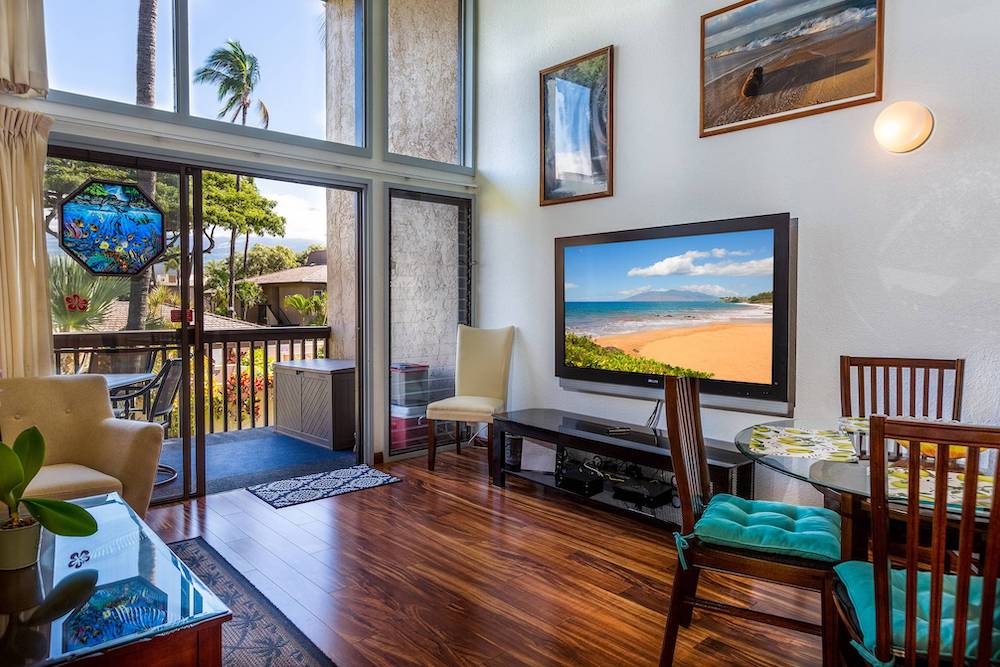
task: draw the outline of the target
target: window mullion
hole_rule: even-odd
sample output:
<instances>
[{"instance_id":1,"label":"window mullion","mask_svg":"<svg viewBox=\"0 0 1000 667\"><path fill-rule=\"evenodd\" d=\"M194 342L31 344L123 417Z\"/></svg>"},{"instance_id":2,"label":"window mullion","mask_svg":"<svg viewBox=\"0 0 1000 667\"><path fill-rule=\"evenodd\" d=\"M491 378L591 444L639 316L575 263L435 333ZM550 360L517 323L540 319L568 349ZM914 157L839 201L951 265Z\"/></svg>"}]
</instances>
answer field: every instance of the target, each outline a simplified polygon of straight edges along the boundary
<instances>
[{"instance_id":1,"label":"window mullion","mask_svg":"<svg viewBox=\"0 0 1000 667\"><path fill-rule=\"evenodd\" d=\"M180 117L185 118L190 116L189 52L188 0L174 0L174 24L173 28L174 46L174 70L175 110Z\"/></svg>"}]
</instances>

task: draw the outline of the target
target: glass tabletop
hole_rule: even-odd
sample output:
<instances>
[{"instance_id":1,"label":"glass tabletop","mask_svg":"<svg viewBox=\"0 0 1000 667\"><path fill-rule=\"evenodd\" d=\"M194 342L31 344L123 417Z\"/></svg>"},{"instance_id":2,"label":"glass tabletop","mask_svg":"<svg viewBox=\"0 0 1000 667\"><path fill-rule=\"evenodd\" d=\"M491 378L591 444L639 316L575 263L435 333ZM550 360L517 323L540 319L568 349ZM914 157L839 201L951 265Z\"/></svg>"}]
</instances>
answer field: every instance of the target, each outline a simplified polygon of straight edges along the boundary
<instances>
[{"instance_id":1,"label":"glass tabletop","mask_svg":"<svg viewBox=\"0 0 1000 667\"><path fill-rule=\"evenodd\" d=\"M868 498L871 492L871 473L868 458L868 431L866 419L841 418L837 419L798 419L769 422L750 427L737 434L735 443L740 452L763 465L780 473L836 492L853 494ZM889 441L889 500L895 495L905 502L906 476L906 449ZM988 513L988 499L994 491L994 478L981 476L981 496L988 493L986 502L977 503L979 513ZM961 485L962 461L955 461L949 474L949 506L951 506L951 487L957 485L956 492L960 493ZM922 467L926 471L921 473L921 494L926 481L932 483L933 461L925 457Z\"/></svg>"},{"instance_id":2,"label":"glass tabletop","mask_svg":"<svg viewBox=\"0 0 1000 667\"><path fill-rule=\"evenodd\" d=\"M74 501L89 510L98 522L98 532L88 537L62 537L43 530L39 563L23 570L0 572L0 665L52 665L227 615L229 610L139 518L116 493Z\"/></svg>"}]
</instances>

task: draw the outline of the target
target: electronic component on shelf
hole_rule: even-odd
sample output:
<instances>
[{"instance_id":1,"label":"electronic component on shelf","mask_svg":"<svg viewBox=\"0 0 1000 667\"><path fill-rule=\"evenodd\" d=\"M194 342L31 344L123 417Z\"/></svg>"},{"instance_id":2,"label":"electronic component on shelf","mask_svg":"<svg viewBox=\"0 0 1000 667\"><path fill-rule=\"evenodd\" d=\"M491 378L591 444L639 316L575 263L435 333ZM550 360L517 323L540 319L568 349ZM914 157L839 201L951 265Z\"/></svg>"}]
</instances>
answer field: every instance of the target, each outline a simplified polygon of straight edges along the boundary
<instances>
[{"instance_id":1,"label":"electronic component on shelf","mask_svg":"<svg viewBox=\"0 0 1000 667\"><path fill-rule=\"evenodd\" d=\"M623 482L615 483L612 488L614 498L620 500L652 508L660 507L671 503L674 495L674 487L668 483L657 480L649 480L631 479Z\"/></svg>"}]
</instances>

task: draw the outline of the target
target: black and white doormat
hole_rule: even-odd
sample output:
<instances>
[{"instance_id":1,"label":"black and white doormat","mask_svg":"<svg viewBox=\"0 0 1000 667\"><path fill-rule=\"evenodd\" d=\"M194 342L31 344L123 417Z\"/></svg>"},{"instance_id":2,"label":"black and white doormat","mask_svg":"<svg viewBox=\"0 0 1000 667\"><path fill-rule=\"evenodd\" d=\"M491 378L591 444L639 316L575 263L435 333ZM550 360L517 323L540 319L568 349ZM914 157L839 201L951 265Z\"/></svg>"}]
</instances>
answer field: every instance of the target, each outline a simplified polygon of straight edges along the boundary
<instances>
[{"instance_id":1,"label":"black and white doormat","mask_svg":"<svg viewBox=\"0 0 1000 667\"><path fill-rule=\"evenodd\" d=\"M318 473L247 487L248 491L275 508L281 508L361 490L377 487L401 481L400 479L365 465L357 465L352 467Z\"/></svg>"}]
</instances>

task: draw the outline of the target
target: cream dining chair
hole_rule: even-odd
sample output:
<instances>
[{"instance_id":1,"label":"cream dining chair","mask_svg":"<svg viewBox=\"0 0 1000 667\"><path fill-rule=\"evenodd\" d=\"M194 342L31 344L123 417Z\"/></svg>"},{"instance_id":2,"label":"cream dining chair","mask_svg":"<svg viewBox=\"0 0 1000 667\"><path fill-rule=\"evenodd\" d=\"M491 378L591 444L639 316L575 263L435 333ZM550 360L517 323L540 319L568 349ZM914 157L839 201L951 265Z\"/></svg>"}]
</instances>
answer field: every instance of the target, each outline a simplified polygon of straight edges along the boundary
<instances>
[{"instance_id":1,"label":"cream dining chair","mask_svg":"<svg viewBox=\"0 0 1000 667\"><path fill-rule=\"evenodd\" d=\"M437 443L436 421L456 421L456 452L460 453L459 423L488 423L487 449L491 474L493 462L493 416L505 410L514 330L512 326L496 329L481 329L459 325L456 360L456 396L430 403L427 408L428 450L428 470L434 470Z\"/></svg>"}]
</instances>

